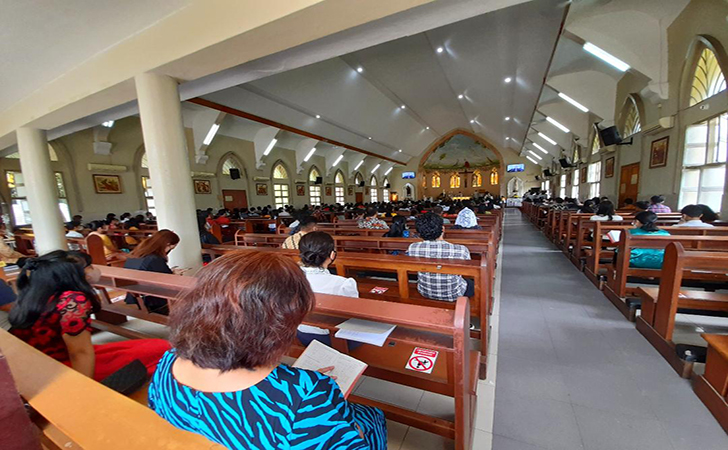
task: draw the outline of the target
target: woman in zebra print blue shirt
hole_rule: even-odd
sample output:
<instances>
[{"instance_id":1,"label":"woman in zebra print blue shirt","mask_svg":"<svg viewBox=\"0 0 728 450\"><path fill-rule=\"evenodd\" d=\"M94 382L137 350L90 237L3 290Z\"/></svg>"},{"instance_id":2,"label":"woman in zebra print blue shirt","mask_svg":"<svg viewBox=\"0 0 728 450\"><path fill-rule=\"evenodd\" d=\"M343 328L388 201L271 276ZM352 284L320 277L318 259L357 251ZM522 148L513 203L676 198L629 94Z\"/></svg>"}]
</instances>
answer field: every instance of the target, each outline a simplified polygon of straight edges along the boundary
<instances>
[{"instance_id":1,"label":"woman in zebra print blue shirt","mask_svg":"<svg viewBox=\"0 0 728 450\"><path fill-rule=\"evenodd\" d=\"M161 359L149 390L149 405L162 417L178 428L198 433L231 449L386 449L386 425L381 410L348 402L333 379L322 373L290 367L279 362L296 335L296 328L314 305L314 296L303 272L288 256L269 254L242 255L233 253L218 259L201 271L196 287L176 301L170 315L171 340L174 348Z\"/></svg>"}]
</instances>

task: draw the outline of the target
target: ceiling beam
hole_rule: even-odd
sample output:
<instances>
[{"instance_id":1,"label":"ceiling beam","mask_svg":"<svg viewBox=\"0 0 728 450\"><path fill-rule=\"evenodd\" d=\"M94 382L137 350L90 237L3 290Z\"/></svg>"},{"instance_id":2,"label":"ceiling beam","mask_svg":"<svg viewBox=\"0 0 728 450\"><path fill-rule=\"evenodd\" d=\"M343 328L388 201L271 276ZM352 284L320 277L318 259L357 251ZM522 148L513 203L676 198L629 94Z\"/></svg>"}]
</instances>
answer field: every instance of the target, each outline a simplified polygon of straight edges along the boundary
<instances>
[{"instance_id":1,"label":"ceiling beam","mask_svg":"<svg viewBox=\"0 0 728 450\"><path fill-rule=\"evenodd\" d=\"M392 162L392 163L404 165L404 163L388 157L384 156L337 141L296 128L268 119L198 97L187 100L189 102L210 108L252 121L281 129L302 136L319 141L328 143L332 145L342 147L360 153Z\"/></svg>"}]
</instances>

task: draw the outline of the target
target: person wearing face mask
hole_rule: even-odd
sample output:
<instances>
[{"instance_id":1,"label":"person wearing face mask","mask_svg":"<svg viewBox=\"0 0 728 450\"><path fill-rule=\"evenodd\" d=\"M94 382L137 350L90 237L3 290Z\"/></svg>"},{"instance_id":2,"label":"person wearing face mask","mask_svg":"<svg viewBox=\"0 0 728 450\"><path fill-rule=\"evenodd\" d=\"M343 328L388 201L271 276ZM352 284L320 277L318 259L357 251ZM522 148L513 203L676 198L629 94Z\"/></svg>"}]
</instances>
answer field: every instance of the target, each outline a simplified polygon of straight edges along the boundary
<instances>
[{"instance_id":1,"label":"person wearing face mask","mask_svg":"<svg viewBox=\"0 0 728 450\"><path fill-rule=\"evenodd\" d=\"M170 274L176 273L168 266L168 254L176 247L180 240L179 236L170 230L163 229L157 232L137 246L125 262L124 268L161 273ZM144 296L144 303L149 311L166 315L169 311L166 299L150 296ZM129 293L124 301L128 304L138 304L137 298L133 294Z\"/></svg>"},{"instance_id":2,"label":"person wearing face mask","mask_svg":"<svg viewBox=\"0 0 728 450\"><path fill-rule=\"evenodd\" d=\"M49 356L98 381L102 380L135 360L141 361L147 369L148 375L152 375L160 358L171 347L167 341L159 339L140 339L93 346L91 339L91 315L100 310L100 304L90 283L96 283L100 277L100 271L92 265L88 254L58 250L36 258L26 259L17 280L18 298L9 315L10 333Z\"/></svg>"}]
</instances>

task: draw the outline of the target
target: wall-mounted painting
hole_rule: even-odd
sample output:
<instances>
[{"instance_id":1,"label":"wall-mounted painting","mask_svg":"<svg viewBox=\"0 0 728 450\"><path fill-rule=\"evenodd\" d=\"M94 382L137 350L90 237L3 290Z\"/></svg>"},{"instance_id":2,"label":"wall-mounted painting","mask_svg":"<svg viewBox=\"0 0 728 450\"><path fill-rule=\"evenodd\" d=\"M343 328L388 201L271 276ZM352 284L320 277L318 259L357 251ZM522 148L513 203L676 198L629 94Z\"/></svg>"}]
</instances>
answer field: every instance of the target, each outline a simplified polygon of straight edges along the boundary
<instances>
[{"instance_id":1,"label":"wall-mounted painting","mask_svg":"<svg viewBox=\"0 0 728 450\"><path fill-rule=\"evenodd\" d=\"M605 178L612 178L614 175L615 161L615 157L609 157L605 162Z\"/></svg>"},{"instance_id":2,"label":"wall-mounted painting","mask_svg":"<svg viewBox=\"0 0 728 450\"><path fill-rule=\"evenodd\" d=\"M195 194L212 194L211 184L210 180L205 180L195 179L194 181L193 179Z\"/></svg>"},{"instance_id":3,"label":"wall-mounted painting","mask_svg":"<svg viewBox=\"0 0 728 450\"><path fill-rule=\"evenodd\" d=\"M257 195L263 196L268 194L267 189L267 183L256 183L256 191Z\"/></svg>"},{"instance_id":4,"label":"wall-mounted painting","mask_svg":"<svg viewBox=\"0 0 728 450\"><path fill-rule=\"evenodd\" d=\"M297 196L305 196L305 185L303 184L297 184L296 187L296 192Z\"/></svg>"},{"instance_id":5,"label":"wall-mounted painting","mask_svg":"<svg viewBox=\"0 0 728 450\"><path fill-rule=\"evenodd\" d=\"M122 190L120 178L118 175L93 175L94 186L96 193L103 194L121 194Z\"/></svg>"},{"instance_id":6,"label":"wall-mounted painting","mask_svg":"<svg viewBox=\"0 0 728 450\"><path fill-rule=\"evenodd\" d=\"M329 197L332 196L332 188L330 186L326 186L325 191L325 195Z\"/></svg>"},{"instance_id":7,"label":"wall-mounted painting","mask_svg":"<svg viewBox=\"0 0 728 450\"><path fill-rule=\"evenodd\" d=\"M668 147L669 141L669 135L660 139L656 140L651 143L650 158L650 168L665 167L667 164Z\"/></svg>"},{"instance_id":8,"label":"wall-mounted painting","mask_svg":"<svg viewBox=\"0 0 728 450\"><path fill-rule=\"evenodd\" d=\"M465 134L456 134L439 145L428 157L422 167L427 171L458 171L462 169L477 169L488 170L500 167L500 160L494 151L486 147L480 142Z\"/></svg>"},{"instance_id":9,"label":"wall-mounted painting","mask_svg":"<svg viewBox=\"0 0 728 450\"><path fill-rule=\"evenodd\" d=\"M580 175L580 183L586 183L587 179L587 166L583 166L580 170L581 170Z\"/></svg>"},{"instance_id":10,"label":"wall-mounted painting","mask_svg":"<svg viewBox=\"0 0 728 450\"><path fill-rule=\"evenodd\" d=\"M351 185L350 184L347 188L347 195L352 196L354 195L354 187Z\"/></svg>"}]
</instances>

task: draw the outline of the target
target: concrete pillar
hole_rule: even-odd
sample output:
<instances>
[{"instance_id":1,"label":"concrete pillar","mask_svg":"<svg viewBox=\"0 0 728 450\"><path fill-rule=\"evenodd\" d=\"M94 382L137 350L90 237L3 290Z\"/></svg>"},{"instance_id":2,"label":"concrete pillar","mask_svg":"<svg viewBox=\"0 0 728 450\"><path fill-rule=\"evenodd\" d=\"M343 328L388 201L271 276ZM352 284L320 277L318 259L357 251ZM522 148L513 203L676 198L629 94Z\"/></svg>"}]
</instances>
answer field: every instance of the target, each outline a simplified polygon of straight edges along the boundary
<instances>
[{"instance_id":1,"label":"concrete pillar","mask_svg":"<svg viewBox=\"0 0 728 450\"><path fill-rule=\"evenodd\" d=\"M177 83L174 79L168 76L148 73L135 76L136 87L144 141L155 203L159 229L169 229L178 234L181 240L177 248L170 253L170 265L197 270L202 266L200 237L197 226L194 193L189 158L181 112L181 106Z\"/></svg>"},{"instance_id":2,"label":"concrete pillar","mask_svg":"<svg viewBox=\"0 0 728 450\"><path fill-rule=\"evenodd\" d=\"M67 249L62 217L58 203L57 188L54 173L52 169L47 138L45 130L29 128L19 128L16 132L22 173L26 191L26 195L29 206L37 253L41 255L54 250Z\"/></svg>"}]
</instances>

